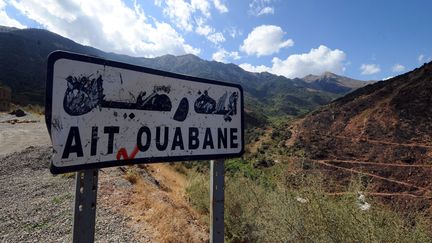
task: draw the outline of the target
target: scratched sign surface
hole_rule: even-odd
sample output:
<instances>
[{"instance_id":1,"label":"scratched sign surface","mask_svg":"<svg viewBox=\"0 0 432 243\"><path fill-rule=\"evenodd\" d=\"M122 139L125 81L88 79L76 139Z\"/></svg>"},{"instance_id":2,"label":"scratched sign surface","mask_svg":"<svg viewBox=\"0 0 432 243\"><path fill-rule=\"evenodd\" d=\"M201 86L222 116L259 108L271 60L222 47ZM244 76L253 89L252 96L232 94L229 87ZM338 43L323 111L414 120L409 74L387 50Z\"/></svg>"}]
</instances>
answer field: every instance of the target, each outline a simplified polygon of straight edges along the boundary
<instances>
[{"instance_id":1,"label":"scratched sign surface","mask_svg":"<svg viewBox=\"0 0 432 243\"><path fill-rule=\"evenodd\" d=\"M47 87L46 98L46 121L53 145L53 154L51 166L52 173L62 173L86 169L140 163L214 159L240 156L244 149L243 112L243 91L239 85L185 76L66 52L53 52L48 59Z\"/></svg>"}]
</instances>

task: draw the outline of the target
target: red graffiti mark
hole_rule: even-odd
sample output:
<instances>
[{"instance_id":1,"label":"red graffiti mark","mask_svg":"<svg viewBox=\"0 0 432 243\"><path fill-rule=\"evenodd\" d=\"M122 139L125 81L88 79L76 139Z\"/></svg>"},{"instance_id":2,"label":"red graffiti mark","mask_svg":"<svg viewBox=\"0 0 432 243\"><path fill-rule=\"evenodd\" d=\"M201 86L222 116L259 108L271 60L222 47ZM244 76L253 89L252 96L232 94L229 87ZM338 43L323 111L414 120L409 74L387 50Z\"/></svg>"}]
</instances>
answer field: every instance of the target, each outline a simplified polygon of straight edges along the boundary
<instances>
[{"instance_id":1,"label":"red graffiti mark","mask_svg":"<svg viewBox=\"0 0 432 243\"><path fill-rule=\"evenodd\" d=\"M120 148L117 153L116 158L117 160L121 160L122 156L124 160L129 160L134 159L139 150L137 146L136 145L134 149L129 156L127 153L127 150L124 148Z\"/></svg>"}]
</instances>

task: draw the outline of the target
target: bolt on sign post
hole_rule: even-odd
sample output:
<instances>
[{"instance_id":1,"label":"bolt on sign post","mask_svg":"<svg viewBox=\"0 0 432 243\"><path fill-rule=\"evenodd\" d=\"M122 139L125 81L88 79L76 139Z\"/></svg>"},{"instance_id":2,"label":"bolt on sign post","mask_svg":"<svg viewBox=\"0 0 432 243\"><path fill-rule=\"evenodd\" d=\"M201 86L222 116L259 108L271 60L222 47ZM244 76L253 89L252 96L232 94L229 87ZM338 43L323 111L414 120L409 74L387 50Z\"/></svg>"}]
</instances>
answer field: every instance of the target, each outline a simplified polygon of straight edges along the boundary
<instances>
[{"instance_id":1,"label":"bolt on sign post","mask_svg":"<svg viewBox=\"0 0 432 243\"><path fill-rule=\"evenodd\" d=\"M223 241L223 210L224 166L223 159L242 156L244 148L243 90L240 85L186 76L68 52L57 51L50 54L48 61L46 100L46 121L53 147L53 153L50 171L55 174L77 171L73 237L74 242L92 242L94 238L98 169L105 167L120 166L128 164L196 160L212 160L212 183L211 187L212 217L211 241L218 242Z\"/></svg>"}]
</instances>

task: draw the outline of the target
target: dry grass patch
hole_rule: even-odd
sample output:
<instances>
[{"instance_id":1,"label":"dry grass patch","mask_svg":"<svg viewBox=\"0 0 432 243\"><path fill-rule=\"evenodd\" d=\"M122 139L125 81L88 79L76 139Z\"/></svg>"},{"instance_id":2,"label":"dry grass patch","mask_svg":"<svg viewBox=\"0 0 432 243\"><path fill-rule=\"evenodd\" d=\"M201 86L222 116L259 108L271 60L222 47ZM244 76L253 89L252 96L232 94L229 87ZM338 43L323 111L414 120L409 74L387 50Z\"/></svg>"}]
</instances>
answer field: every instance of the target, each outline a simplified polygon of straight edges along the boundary
<instances>
[{"instance_id":1,"label":"dry grass patch","mask_svg":"<svg viewBox=\"0 0 432 243\"><path fill-rule=\"evenodd\" d=\"M154 228L156 238L161 242L208 242L208 228L200 219L201 216L193 209L189 206L184 197L184 188L186 181L183 175L177 172L167 164L155 164L148 165L147 169L155 179L159 182L158 186L151 184L146 181L135 171L129 172L129 170L125 173L125 178L135 185L127 208L122 209L123 213L130 217L133 223L145 222ZM161 190L161 188L166 188L169 190Z\"/></svg>"}]
</instances>

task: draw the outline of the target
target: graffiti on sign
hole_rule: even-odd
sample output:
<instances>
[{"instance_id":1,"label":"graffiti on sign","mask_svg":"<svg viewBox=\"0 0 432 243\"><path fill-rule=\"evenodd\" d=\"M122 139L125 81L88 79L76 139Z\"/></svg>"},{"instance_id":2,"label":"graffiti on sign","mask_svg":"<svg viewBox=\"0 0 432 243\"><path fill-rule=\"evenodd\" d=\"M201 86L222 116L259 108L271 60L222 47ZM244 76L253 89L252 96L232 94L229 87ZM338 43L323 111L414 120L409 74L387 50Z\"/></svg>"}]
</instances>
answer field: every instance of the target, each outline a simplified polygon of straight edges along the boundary
<instances>
[{"instance_id":1,"label":"graffiti on sign","mask_svg":"<svg viewBox=\"0 0 432 243\"><path fill-rule=\"evenodd\" d=\"M243 93L239 85L185 76L64 52L55 52L49 56L48 69L46 120L53 145L52 173L59 173L88 168L97 168L132 163L141 163L170 161L212 159L238 156L242 154L244 149L243 128Z\"/></svg>"}]
</instances>

